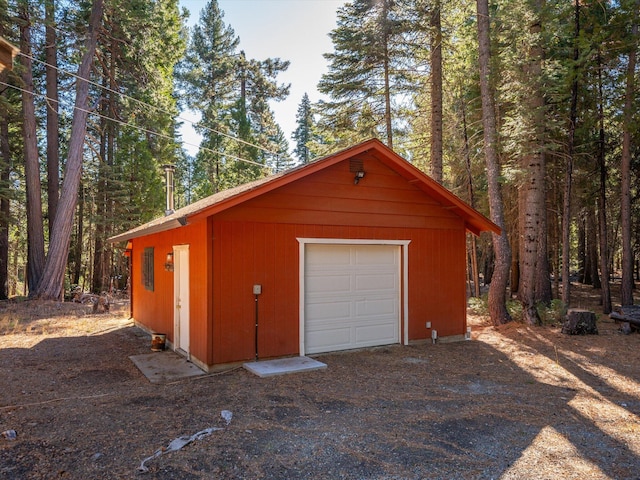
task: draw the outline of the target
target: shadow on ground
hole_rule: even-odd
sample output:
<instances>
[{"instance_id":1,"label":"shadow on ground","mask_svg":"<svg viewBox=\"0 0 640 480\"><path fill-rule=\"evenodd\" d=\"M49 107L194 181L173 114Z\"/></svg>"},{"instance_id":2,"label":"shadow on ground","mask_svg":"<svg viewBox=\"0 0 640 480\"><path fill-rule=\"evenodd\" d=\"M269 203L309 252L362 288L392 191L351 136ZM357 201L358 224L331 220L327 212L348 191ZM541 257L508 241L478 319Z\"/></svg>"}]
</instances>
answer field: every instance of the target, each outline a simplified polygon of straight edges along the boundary
<instances>
[{"instance_id":1,"label":"shadow on ground","mask_svg":"<svg viewBox=\"0 0 640 480\"><path fill-rule=\"evenodd\" d=\"M559 340L546 329L536 329L519 338L517 333L486 331L487 340L441 345L394 346L318 357L328 369L262 379L240 369L168 385L151 385L127 357L149 351L149 337L131 325L96 335L46 339L30 348L3 348L0 352L0 431L13 428L19 435L17 441L0 440L0 477L4 479L58 478L240 479L251 478L278 479L347 479L638 478L640 442L638 372L613 365L606 355L593 355L587 338ZM178 436L189 435L209 427L225 428L174 452L148 462L149 473L137 474L140 462ZM626 425L636 431L617 432L621 418L609 418L607 412L591 412L599 403L610 404L613 415L627 416ZM222 410L230 410L234 417L228 426L220 416ZM617 378L630 380L626 388Z\"/></svg>"}]
</instances>

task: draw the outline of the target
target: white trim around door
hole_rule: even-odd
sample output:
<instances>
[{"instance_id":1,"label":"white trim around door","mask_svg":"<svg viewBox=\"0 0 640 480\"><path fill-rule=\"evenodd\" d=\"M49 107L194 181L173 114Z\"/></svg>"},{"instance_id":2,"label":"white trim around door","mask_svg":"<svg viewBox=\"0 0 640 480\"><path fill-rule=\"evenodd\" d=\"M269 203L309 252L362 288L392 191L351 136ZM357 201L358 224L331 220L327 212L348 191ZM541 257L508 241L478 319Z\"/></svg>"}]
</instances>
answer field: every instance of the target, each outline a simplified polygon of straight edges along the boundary
<instances>
[{"instance_id":1,"label":"white trim around door","mask_svg":"<svg viewBox=\"0 0 640 480\"><path fill-rule=\"evenodd\" d=\"M190 359L190 294L189 275L189 245L173 245L174 261L174 350Z\"/></svg>"},{"instance_id":2,"label":"white trim around door","mask_svg":"<svg viewBox=\"0 0 640 480\"><path fill-rule=\"evenodd\" d=\"M408 345L408 246L411 240L338 239L334 238L297 238L299 245L299 303L300 355L305 355L306 351L305 344L305 322L306 310L305 299L306 289L305 285L306 273L306 259L305 257L308 245L318 244L323 245L342 245L347 246L370 245L377 245L396 246L400 247L401 275L399 302L401 314L398 322L398 329L401 343Z\"/></svg>"}]
</instances>

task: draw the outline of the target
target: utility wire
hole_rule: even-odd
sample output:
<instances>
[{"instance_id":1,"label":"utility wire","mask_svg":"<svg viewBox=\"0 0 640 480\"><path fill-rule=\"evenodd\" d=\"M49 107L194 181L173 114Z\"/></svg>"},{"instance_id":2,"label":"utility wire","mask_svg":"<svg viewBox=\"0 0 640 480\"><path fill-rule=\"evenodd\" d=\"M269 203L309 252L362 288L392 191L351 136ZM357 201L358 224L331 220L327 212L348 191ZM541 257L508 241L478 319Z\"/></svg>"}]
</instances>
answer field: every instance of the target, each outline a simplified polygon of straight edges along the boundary
<instances>
[{"instance_id":1,"label":"utility wire","mask_svg":"<svg viewBox=\"0 0 640 480\"><path fill-rule=\"evenodd\" d=\"M46 62L22 52L17 52L22 56L30 59L47 67L51 68L80 80L84 80L90 84L135 102L143 106L151 108L172 118L196 126L196 122L181 116L174 117L173 113L156 106L137 99L126 94L97 83L89 79L83 78L72 72L67 71L57 66L52 65ZM229 139L246 145L287 160L292 160L292 158L262 146L249 142L237 137L204 125L200 125L197 127L219 135ZM61 34L68 35L70 34L52 25L48 25L49 22L45 19L31 15L29 19L49 27ZM201 147L195 144L183 141L183 144L211 151L205 147ZM247 160L242 161L252 162Z\"/></svg>"},{"instance_id":2,"label":"utility wire","mask_svg":"<svg viewBox=\"0 0 640 480\"><path fill-rule=\"evenodd\" d=\"M33 61L73 77L79 80L83 80L99 88L121 96L126 99L131 100L143 106L151 108L159 112L173 117L172 113L158 107L137 99L126 94L110 88L88 79L82 77L34 57L21 52L17 54ZM232 140L274 155L278 156L282 155L266 148L246 141L237 137L203 125L200 125L199 127ZM195 126L196 123L189 119L177 115L176 119L185 122L189 123Z\"/></svg>"},{"instance_id":3,"label":"utility wire","mask_svg":"<svg viewBox=\"0 0 640 480\"><path fill-rule=\"evenodd\" d=\"M142 101L123 93L99 84L88 79L82 78L73 73L23 53L19 51L19 54L36 62L71 76L77 79L81 79L97 87L116 94L167 115L173 118L172 113L150 104ZM259 145L248 142L242 139L203 125L198 127L246 145L282 158L282 154L268 149ZM45 19L30 15L30 20L40 23L53 29L60 34L68 35L70 34L52 25L48 25L49 22ZM176 119L190 124L195 126L196 122L177 115ZM189 144L186 142L182 142L189 145L198 147L198 145ZM289 157L286 157L285 160L293 160Z\"/></svg>"},{"instance_id":4,"label":"utility wire","mask_svg":"<svg viewBox=\"0 0 640 480\"><path fill-rule=\"evenodd\" d=\"M104 119L115 122L121 125L126 126L160 137L174 141L176 140L174 137L126 122L110 117L101 114L97 112L81 108L74 105L73 108ZM182 141L183 144L200 148L211 153L223 155L232 159L261 167L267 167L267 165L242 158L226 152L218 151L191 143ZM55 100L43 94L36 93L8 83L0 80L0 84L37 97L43 98L47 101L55 101Z\"/></svg>"}]
</instances>

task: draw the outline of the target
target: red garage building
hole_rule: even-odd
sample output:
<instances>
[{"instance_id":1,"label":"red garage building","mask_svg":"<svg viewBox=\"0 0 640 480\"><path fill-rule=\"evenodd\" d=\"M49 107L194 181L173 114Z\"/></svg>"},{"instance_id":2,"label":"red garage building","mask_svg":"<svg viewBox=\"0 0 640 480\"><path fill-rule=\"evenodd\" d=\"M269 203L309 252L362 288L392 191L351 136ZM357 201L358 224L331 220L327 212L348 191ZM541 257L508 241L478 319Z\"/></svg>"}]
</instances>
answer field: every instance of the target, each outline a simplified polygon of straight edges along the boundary
<instances>
[{"instance_id":1,"label":"red garage building","mask_svg":"<svg viewBox=\"0 0 640 480\"><path fill-rule=\"evenodd\" d=\"M132 314L137 324L150 331L166 333L172 346L207 371L217 365L254 359L309 354L429 339L435 329L439 337L463 336L466 331L465 232L500 231L497 226L375 139L371 140L303 166L209 196L169 215L112 238L111 242L128 241L131 253Z\"/></svg>"}]
</instances>

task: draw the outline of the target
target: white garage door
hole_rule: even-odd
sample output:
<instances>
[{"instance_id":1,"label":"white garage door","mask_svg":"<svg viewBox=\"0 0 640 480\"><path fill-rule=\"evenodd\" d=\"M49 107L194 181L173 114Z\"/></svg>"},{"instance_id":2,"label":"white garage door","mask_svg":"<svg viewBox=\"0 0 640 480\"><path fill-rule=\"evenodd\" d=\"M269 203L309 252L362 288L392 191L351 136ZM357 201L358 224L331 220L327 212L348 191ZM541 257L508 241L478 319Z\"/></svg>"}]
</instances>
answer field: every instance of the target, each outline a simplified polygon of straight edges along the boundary
<instances>
[{"instance_id":1,"label":"white garage door","mask_svg":"<svg viewBox=\"0 0 640 480\"><path fill-rule=\"evenodd\" d=\"M399 343L400 319L399 311L400 297L400 247L391 245L341 245L307 244L305 251L305 293L304 349L307 354Z\"/></svg>"}]
</instances>

